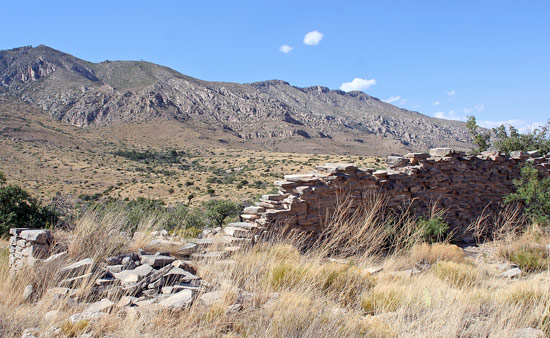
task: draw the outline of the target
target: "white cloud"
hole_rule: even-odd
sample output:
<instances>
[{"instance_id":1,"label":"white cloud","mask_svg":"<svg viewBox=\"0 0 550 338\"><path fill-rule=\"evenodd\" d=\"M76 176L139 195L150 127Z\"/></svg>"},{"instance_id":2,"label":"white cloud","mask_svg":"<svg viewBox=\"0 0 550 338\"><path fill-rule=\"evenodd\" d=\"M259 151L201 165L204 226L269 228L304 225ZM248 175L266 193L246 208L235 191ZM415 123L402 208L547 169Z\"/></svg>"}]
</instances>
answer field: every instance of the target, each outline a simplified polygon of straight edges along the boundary
<instances>
[{"instance_id":1,"label":"white cloud","mask_svg":"<svg viewBox=\"0 0 550 338\"><path fill-rule=\"evenodd\" d=\"M483 104L479 104L481 105L475 105L474 107L477 112L482 112L485 108Z\"/></svg>"},{"instance_id":2,"label":"white cloud","mask_svg":"<svg viewBox=\"0 0 550 338\"><path fill-rule=\"evenodd\" d=\"M467 115L472 113L473 109L469 108L463 108L463 114Z\"/></svg>"},{"instance_id":3,"label":"white cloud","mask_svg":"<svg viewBox=\"0 0 550 338\"><path fill-rule=\"evenodd\" d=\"M352 91L363 91L376 84L378 82L374 79L367 79L355 78L350 82L346 82L341 84L340 89L347 92Z\"/></svg>"},{"instance_id":4,"label":"white cloud","mask_svg":"<svg viewBox=\"0 0 550 338\"><path fill-rule=\"evenodd\" d=\"M448 97L449 96L453 96L457 93L456 92L454 89L447 92Z\"/></svg>"},{"instance_id":5,"label":"white cloud","mask_svg":"<svg viewBox=\"0 0 550 338\"><path fill-rule=\"evenodd\" d=\"M401 100L401 97L399 96L392 96L385 100L381 100L387 103L390 103L395 102Z\"/></svg>"},{"instance_id":6,"label":"white cloud","mask_svg":"<svg viewBox=\"0 0 550 338\"><path fill-rule=\"evenodd\" d=\"M520 133L525 133L533 130L544 125L544 123L540 122L532 122L524 120L516 119L510 119L512 120L496 121L478 121L479 125L485 128L493 128L502 125L509 126L511 125L518 129Z\"/></svg>"},{"instance_id":7,"label":"white cloud","mask_svg":"<svg viewBox=\"0 0 550 338\"><path fill-rule=\"evenodd\" d=\"M451 120L466 121L466 117L462 115L457 114L454 110L450 110L449 112L438 112L434 113L434 117L444 119Z\"/></svg>"},{"instance_id":8,"label":"white cloud","mask_svg":"<svg viewBox=\"0 0 550 338\"><path fill-rule=\"evenodd\" d=\"M303 42L307 45L318 45L323 38L323 34L315 30L315 31L308 32L305 36Z\"/></svg>"},{"instance_id":9,"label":"white cloud","mask_svg":"<svg viewBox=\"0 0 550 338\"><path fill-rule=\"evenodd\" d=\"M284 45L280 46L279 51L283 52L283 53L287 54L293 50L293 47L289 46L290 45L282 44Z\"/></svg>"},{"instance_id":10,"label":"white cloud","mask_svg":"<svg viewBox=\"0 0 550 338\"><path fill-rule=\"evenodd\" d=\"M434 106L438 106L440 103L440 101L435 101L435 102L431 104Z\"/></svg>"}]
</instances>

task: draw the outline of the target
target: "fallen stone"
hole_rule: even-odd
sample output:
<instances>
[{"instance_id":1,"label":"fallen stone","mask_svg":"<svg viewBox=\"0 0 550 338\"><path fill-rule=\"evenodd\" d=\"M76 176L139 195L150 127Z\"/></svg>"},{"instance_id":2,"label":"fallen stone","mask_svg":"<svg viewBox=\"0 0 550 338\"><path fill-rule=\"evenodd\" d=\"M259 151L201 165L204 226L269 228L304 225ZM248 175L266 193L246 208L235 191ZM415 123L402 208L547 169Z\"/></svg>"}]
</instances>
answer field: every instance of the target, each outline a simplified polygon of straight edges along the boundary
<instances>
[{"instance_id":1,"label":"fallen stone","mask_svg":"<svg viewBox=\"0 0 550 338\"><path fill-rule=\"evenodd\" d=\"M68 287L70 288L75 287L79 287L86 283L93 277L93 273L88 273L83 275L70 278L67 278L61 281L59 284L62 287Z\"/></svg>"},{"instance_id":2,"label":"fallen stone","mask_svg":"<svg viewBox=\"0 0 550 338\"><path fill-rule=\"evenodd\" d=\"M81 313L85 314L89 314L101 312L110 312L110 311L114 305L114 303L108 299L106 298L105 298L97 302L91 304L87 306L85 310Z\"/></svg>"},{"instance_id":3,"label":"fallen stone","mask_svg":"<svg viewBox=\"0 0 550 338\"><path fill-rule=\"evenodd\" d=\"M178 249L178 253L185 255L191 254L191 253L195 252L197 248L197 244L195 243L187 243L185 244L179 248Z\"/></svg>"},{"instance_id":4,"label":"fallen stone","mask_svg":"<svg viewBox=\"0 0 550 338\"><path fill-rule=\"evenodd\" d=\"M244 208L243 213L246 214L259 214L265 212L265 208L258 206L251 206Z\"/></svg>"},{"instance_id":5,"label":"fallen stone","mask_svg":"<svg viewBox=\"0 0 550 338\"><path fill-rule=\"evenodd\" d=\"M183 260L177 260L173 262L172 263L172 264L174 267L183 269L191 273L192 274L196 274L198 269L196 265L196 264L191 261Z\"/></svg>"},{"instance_id":6,"label":"fallen stone","mask_svg":"<svg viewBox=\"0 0 550 338\"><path fill-rule=\"evenodd\" d=\"M164 307L174 308L178 308L180 309L191 305L193 301L193 291L184 289L173 295L159 302L159 306L160 305Z\"/></svg>"},{"instance_id":7,"label":"fallen stone","mask_svg":"<svg viewBox=\"0 0 550 338\"><path fill-rule=\"evenodd\" d=\"M26 286L23 292L23 299L25 300L29 300L33 294L34 290L33 286L30 284Z\"/></svg>"},{"instance_id":8,"label":"fallen stone","mask_svg":"<svg viewBox=\"0 0 550 338\"><path fill-rule=\"evenodd\" d=\"M129 296L124 296L117 302L116 307L119 308L127 307L133 305L138 299L137 297Z\"/></svg>"},{"instance_id":9,"label":"fallen stone","mask_svg":"<svg viewBox=\"0 0 550 338\"><path fill-rule=\"evenodd\" d=\"M62 275L75 275L83 273L91 270L93 264L93 260L91 258L87 258L71 264L61 269L59 273Z\"/></svg>"},{"instance_id":10,"label":"fallen stone","mask_svg":"<svg viewBox=\"0 0 550 338\"><path fill-rule=\"evenodd\" d=\"M505 278L517 278L521 276L522 272L519 268L512 268L500 274L499 276Z\"/></svg>"},{"instance_id":11,"label":"fallen stone","mask_svg":"<svg viewBox=\"0 0 550 338\"><path fill-rule=\"evenodd\" d=\"M141 259L142 264L146 264L151 266L155 268L160 268L170 264L174 261L175 261L175 258L173 257L161 255L143 255L142 254Z\"/></svg>"},{"instance_id":12,"label":"fallen stone","mask_svg":"<svg viewBox=\"0 0 550 338\"><path fill-rule=\"evenodd\" d=\"M115 278L119 279L123 284L127 284L136 283L149 274L153 271L153 267L147 264L144 264L132 270L125 270L118 273L113 274Z\"/></svg>"}]
</instances>

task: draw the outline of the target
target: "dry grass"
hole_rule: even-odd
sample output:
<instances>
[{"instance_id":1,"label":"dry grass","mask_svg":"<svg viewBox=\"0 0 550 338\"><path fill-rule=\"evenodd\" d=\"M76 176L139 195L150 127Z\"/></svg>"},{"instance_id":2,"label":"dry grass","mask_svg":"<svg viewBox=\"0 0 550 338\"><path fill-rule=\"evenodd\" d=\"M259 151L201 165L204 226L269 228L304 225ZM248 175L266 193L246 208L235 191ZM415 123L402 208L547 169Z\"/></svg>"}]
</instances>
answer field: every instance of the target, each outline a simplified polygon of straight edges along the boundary
<instances>
[{"instance_id":1,"label":"dry grass","mask_svg":"<svg viewBox=\"0 0 550 338\"><path fill-rule=\"evenodd\" d=\"M504 280L485 273L476 261L466 259L461 248L448 244L420 244L403 237L389 244L395 248L384 253L365 246L353 235L348 243L343 231L337 240L330 240L305 253L299 251L291 240L260 244L235 254L230 261L209 260L200 263L199 275L211 284L213 290L224 290L224 298L208 307L197 300L190 308L180 311L135 308L116 310L98 320L69 322L69 315L82 311L84 305L75 304L70 297L56 297L44 291L56 283L55 271L42 275L30 271L11 281L7 275L7 256L0 253L0 337L19 337L26 328L35 328L45 336L72 337L86 332L98 337L157 337L161 336L204 337L455 337L512 337L515 329L530 327L550 331L550 276L547 271L530 274L519 280ZM74 259L89 255L100 258L137 244L118 236L123 232L117 226L119 220L117 214L101 217L90 215L82 219L73 233L66 234L67 244ZM345 223L355 231L361 231L367 244L388 243L385 233L366 230L374 228L362 218L360 224ZM34 304L22 299L23 288L31 283L36 286L38 292ZM431 264L431 268L412 275L399 270L409 269L419 262ZM389 267L376 274L369 274L366 269L374 263ZM326 259L330 252L350 263L339 263ZM345 251L335 251L336 243L346 243L354 246ZM242 303L242 311L235 313L228 311L228 306ZM78 287L78 295L85 296L89 285L83 284ZM47 322L43 317L51 310L60 311ZM544 239L532 231L524 237ZM416 238L414 228L410 225L411 238ZM390 261L399 261L402 266L392 265ZM150 220L143 227L156 223ZM410 224L404 218L401 224Z\"/></svg>"}]
</instances>

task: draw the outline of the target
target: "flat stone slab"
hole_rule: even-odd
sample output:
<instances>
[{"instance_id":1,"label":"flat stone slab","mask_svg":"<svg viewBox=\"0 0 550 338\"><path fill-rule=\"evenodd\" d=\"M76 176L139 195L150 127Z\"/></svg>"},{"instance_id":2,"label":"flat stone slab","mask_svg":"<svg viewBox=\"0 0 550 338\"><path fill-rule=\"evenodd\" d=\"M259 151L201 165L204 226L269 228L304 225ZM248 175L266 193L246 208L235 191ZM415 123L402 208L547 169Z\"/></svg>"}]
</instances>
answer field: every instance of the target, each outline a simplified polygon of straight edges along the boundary
<instances>
[{"instance_id":1,"label":"flat stone slab","mask_svg":"<svg viewBox=\"0 0 550 338\"><path fill-rule=\"evenodd\" d=\"M123 284L127 284L136 283L144 277L148 275L154 270L152 266L144 264L132 270L125 270L119 273L113 273L114 277L120 280Z\"/></svg>"},{"instance_id":2,"label":"flat stone slab","mask_svg":"<svg viewBox=\"0 0 550 338\"><path fill-rule=\"evenodd\" d=\"M18 235L22 238L28 241L31 241L40 244L46 244L51 238L51 234L50 230L24 230Z\"/></svg>"},{"instance_id":3,"label":"flat stone slab","mask_svg":"<svg viewBox=\"0 0 550 338\"><path fill-rule=\"evenodd\" d=\"M67 274L71 275L81 273L91 269L91 268L93 264L93 260L91 258L87 258L85 259L84 259L66 266L60 270L60 274Z\"/></svg>"},{"instance_id":4,"label":"flat stone slab","mask_svg":"<svg viewBox=\"0 0 550 338\"><path fill-rule=\"evenodd\" d=\"M108 299L106 298L103 299L97 302L91 304L87 306L85 310L84 309L83 314L89 314L101 312L109 312L109 311L114 305L115 304Z\"/></svg>"},{"instance_id":5,"label":"flat stone slab","mask_svg":"<svg viewBox=\"0 0 550 338\"><path fill-rule=\"evenodd\" d=\"M265 212L265 208L258 206L251 206L244 208L243 213L246 214L259 214Z\"/></svg>"},{"instance_id":6,"label":"flat stone slab","mask_svg":"<svg viewBox=\"0 0 550 338\"><path fill-rule=\"evenodd\" d=\"M175 261L175 258L173 257L161 255L143 255L142 254L141 259L142 264L150 265L151 266L155 268L160 268L170 264L174 261Z\"/></svg>"},{"instance_id":7,"label":"flat stone slab","mask_svg":"<svg viewBox=\"0 0 550 338\"><path fill-rule=\"evenodd\" d=\"M245 222L232 222L234 223L230 223L226 226L231 227L233 227L246 229L249 230L257 227L257 225L251 223Z\"/></svg>"},{"instance_id":8,"label":"flat stone slab","mask_svg":"<svg viewBox=\"0 0 550 338\"><path fill-rule=\"evenodd\" d=\"M172 308L178 308L180 309L191 305L193 301L193 292L190 290L184 289L159 302L160 306Z\"/></svg>"}]
</instances>

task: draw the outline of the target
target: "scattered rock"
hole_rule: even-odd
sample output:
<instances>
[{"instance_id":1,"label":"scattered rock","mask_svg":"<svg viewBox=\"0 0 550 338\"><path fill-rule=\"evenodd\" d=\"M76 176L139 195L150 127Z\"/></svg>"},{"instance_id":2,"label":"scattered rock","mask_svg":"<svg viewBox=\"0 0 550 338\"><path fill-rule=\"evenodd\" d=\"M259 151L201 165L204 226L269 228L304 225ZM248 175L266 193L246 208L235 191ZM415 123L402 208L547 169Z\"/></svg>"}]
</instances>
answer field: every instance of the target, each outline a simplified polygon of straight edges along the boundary
<instances>
[{"instance_id":1,"label":"scattered rock","mask_svg":"<svg viewBox=\"0 0 550 338\"><path fill-rule=\"evenodd\" d=\"M532 328L524 328L520 329L515 329L511 336L513 338L542 338L546 337L545 333L542 331L538 329Z\"/></svg>"},{"instance_id":2,"label":"scattered rock","mask_svg":"<svg viewBox=\"0 0 550 338\"><path fill-rule=\"evenodd\" d=\"M30 284L26 286L23 292L23 298L24 300L28 300L32 297L34 290L33 286Z\"/></svg>"},{"instance_id":3,"label":"scattered rock","mask_svg":"<svg viewBox=\"0 0 550 338\"><path fill-rule=\"evenodd\" d=\"M521 276L522 272L519 268L513 268L504 272L499 275L500 277L509 278L518 278Z\"/></svg>"},{"instance_id":4,"label":"scattered rock","mask_svg":"<svg viewBox=\"0 0 550 338\"><path fill-rule=\"evenodd\" d=\"M222 290L217 290L219 291L214 291L205 293L200 296L199 298L202 302L203 303L208 306L219 302L223 300L225 296L226 292Z\"/></svg>"},{"instance_id":5,"label":"scattered rock","mask_svg":"<svg viewBox=\"0 0 550 338\"><path fill-rule=\"evenodd\" d=\"M146 264L155 268L160 268L170 264L174 261L175 261L175 258L169 256L159 255L143 255L142 254L141 259L142 264Z\"/></svg>"}]
</instances>

